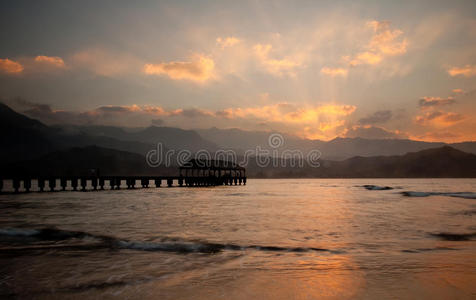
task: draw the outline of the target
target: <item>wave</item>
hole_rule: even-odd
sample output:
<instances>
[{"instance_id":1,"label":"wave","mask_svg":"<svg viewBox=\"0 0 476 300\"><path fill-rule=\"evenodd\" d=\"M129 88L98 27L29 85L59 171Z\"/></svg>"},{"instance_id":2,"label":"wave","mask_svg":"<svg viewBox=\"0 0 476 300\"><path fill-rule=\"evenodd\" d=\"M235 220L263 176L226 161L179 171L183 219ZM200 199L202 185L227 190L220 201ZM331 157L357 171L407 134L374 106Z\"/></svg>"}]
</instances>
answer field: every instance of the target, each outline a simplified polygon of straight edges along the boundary
<instances>
[{"instance_id":1,"label":"wave","mask_svg":"<svg viewBox=\"0 0 476 300\"><path fill-rule=\"evenodd\" d=\"M470 192L424 192L408 191L404 191L400 193L407 197L426 197L435 195L444 196L454 197L470 199L476 199L476 193Z\"/></svg>"},{"instance_id":2,"label":"wave","mask_svg":"<svg viewBox=\"0 0 476 300\"><path fill-rule=\"evenodd\" d=\"M424 252L441 251L447 251L458 250L460 249L445 247L436 247L434 248L427 248L409 249L401 250L401 252L408 253L420 253Z\"/></svg>"},{"instance_id":3,"label":"wave","mask_svg":"<svg viewBox=\"0 0 476 300\"><path fill-rule=\"evenodd\" d=\"M98 235L85 232L62 230L54 228L32 229L10 228L0 229L0 238L4 237L13 238L17 241L23 239L27 243L32 239L44 241L55 241L75 239L81 239L90 244L54 244L28 245L20 247L14 247L0 248L0 251L25 250L36 250L56 248L61 248L68 249L72 248L89 249L105 248L114 249L122 249L142 251L153 251L183 253L217 253L226 250L236 251L245 250L269 251L292 252L338 252L323 248L307 247L286 247L274 246L252 245L244 245L213 243L205 241L196 241L174 238L164 237L157 242L135 241L131 241L103 235Z\"/></svg>"},{"instance_id":4,"label":"wave","mask_svg":"<svg viewBox=\"0 0 476 300\"><path fill-rule=\"evenodd\" d=\"M393 188L394 187L386 186L369 185L365 185L361 186L368 190L392 190Z\"/></svg>"},{"instance_id":5,"label":"wave","mask_svg":"<svg viewBox=\"0 0 476 300\"><path fill-rule=\"evenodd\" d=\"M455 233L441 232L439 233L430 233L431 236L447 241L465 241L476 240L476 232L472 233Z\"/></svg>"}]
</instances>

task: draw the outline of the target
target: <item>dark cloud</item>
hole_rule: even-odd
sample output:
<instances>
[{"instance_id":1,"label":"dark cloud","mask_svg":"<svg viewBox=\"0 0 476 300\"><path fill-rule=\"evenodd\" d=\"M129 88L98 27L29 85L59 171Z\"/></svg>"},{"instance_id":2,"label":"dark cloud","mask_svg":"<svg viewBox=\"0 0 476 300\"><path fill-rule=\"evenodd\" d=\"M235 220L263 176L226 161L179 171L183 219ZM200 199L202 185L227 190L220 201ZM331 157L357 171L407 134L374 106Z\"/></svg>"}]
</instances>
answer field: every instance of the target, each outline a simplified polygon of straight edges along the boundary
<instances>
[{"instance_id":1,"label":"dark cloud","mask_svg":"<svg viewBox=\"0 0 476 300\"><path fill-rule=\"evenodd\" d=\"M364 125L370 125L375 124L384 123L390 120L393 116L393 115L392 111L388 110L380 110L382 111L377 111L373 113L373 114L366 117L362 118L358 121L359 124Z\"/></svg>"},{"instance_id":2,"label":"dark cloud","mask_svg":"<svg viewBox=\"0 0 476 300\"><path fill-rule=\"evenodd\" d=\"M456 102L456 100L452 97L445 98L435 97L424 97L419 100L419 106L422 108L426 108L440 106L452 104Z\"/></svg>"},{"instance_id":3,"label":"dark cloud","mask_svg":"<svg viewBox=\"0 0 476 300\"><path fill-rule=\"evenodd\" d=\"M204 110L193 108L189 108L191 109L180 109L173 113L174 116L181 116L189 118L193 118L206 116L210 116L213 115L209 112Z\"/></svg>"},{"instance_id":4,"label":"dark cloud","mask_svg":"<svg viewBox=\"0 0 476 300\"><path fill-rule=\"evenodd\" d=\"M460 121L464 119L465 117L463 114L451 112L433 111L432 112L428 112L422 115L417 116L415 120L418 124L422 125L426 125L428 122L432 121L437 123L441 125L451 125Z\"/></svg>"},{"instance_id":5,"label":"dark cloud","mask_svg":"<svg viewBox=\"0 0 476 300\"><path fill-rule=\"evenodd\" d=\"M234 115L233 114L231 111L227 110L219 110L221 111L216 111L215 114L217 117L230 118Z\"/></svg>"},{"instance_id":6,"label":"dark cloud","mask_svg":"<svg viewBox=\"0 0 476 300\"><path fill-rule=\"evenodd\" d=\"M152 125L157 126L161 126L165 124L164 120L160 119L152 119L151 122Z\"/></svg>"},{"instance_id":7,"label":"dark cloud","mask_svg":"<svg viewBox=\"0 0 476 300\"><path fill-rule=\"evenodd\" d=\"M120 106L101 106L96 109L96 111L100 112L109 113L120 113L127 112L131 111L130 107Z\"/></svg>"}]
</instances>

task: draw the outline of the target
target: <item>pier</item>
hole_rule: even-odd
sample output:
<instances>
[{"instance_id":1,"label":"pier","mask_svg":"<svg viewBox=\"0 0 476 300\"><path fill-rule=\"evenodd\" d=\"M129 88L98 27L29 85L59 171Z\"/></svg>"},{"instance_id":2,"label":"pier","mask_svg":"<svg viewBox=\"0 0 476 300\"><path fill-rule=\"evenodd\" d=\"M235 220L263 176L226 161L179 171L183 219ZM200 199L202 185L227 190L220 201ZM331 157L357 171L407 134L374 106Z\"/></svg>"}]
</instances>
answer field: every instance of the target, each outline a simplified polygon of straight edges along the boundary
<instances>
[{"instance_id":1,"label":"pier","mask_svg":"<svg viewBox=\"0 0 476 300\"><path fill-rule=\"evenodd\" d=\"M95 175L79 176L50 176L46 177L38 176L18 176L12 177L4 176L0 177L0 192L4 192L7 183L11 183L12 192L19 193L54 191L84 191L117 190L122 188L129 189L154 187L158 188L162 186L169 187L205 187L225 185L246 185L246 171L243 167L224 161L207 161L191 160L179 168L179 176L116 176L100 176L97 171Z\"/></svg>"}]
</instances>

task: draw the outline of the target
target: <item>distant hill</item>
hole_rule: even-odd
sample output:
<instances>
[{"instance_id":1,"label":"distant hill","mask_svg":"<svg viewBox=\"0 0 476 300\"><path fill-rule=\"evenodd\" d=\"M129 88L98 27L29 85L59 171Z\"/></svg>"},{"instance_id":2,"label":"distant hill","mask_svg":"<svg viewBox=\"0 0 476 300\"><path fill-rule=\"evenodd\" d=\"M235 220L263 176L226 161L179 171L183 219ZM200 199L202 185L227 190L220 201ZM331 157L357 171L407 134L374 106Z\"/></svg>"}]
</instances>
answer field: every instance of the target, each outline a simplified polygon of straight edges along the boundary
<instances>
[{"instance_id":1,"label":"distant hill","mask_svg":"<svg viewBox=\"0 0 476 300\"><path fill-rule=\"evenodd\" d=\"M437 148L424 150L397 156L385 156L365 157L359 156L340 161L320 160L320 167L314 168L310 167L305 164L304 168L292 167L288 167L276 167L259 168L252 159L247 168L247 174L251 177L264 177L268 178L285 177L333 178L447 178L476 178L476 155L463 152L448 146L445 146Z\"/></svg>"},{"instance_id":2,"label":"distant hill","mask_svg":"<svg viewBox=\"0 0 476 300\"><path fill-rule=\"evenodd\" d=\"M145 128L135 128L127 129L110 126L67 126L66 129L71 131L72 129L76 131L90 136L103 137L108 137L125 141L133 141L155 145L160 142L167 146L169 149L180 150L186 149L195 152L203 149L214 152L218 149L217 145L201 137L196 131L170 127L162 127L152 126Z\"/></svg>"},{"instance_id":3,"label":"distant hill","mask_svg":"<svg viewBox=\"0 0 476 300\"><path fill-rule=\"evenodd\" d=\"M325 158L339 160L356 156L367 156L365 157L384 155L401 155L409 152L413 152L445 146L445 143L437 143L416 141L405 139L375 139L353 138L336 138L332 140L322 144L320 150Z\"/></svg>"},{"instance_id":4,"label":"distant hill","mask_svg":"<svg viewBox=\"0 0 476 300\"><path fill-rule=\"evenodd\" d=\"M302 139L295 136L283 134L284 140L284 144L280 150L285 149L300 150L306 153L311 150L316 149L320 151L323 159L337 160L341 160L356 156L402 155L406 153L441 147L447 145L465 152L476 154L476 142L467 142L451 144L447 144L440 142L427 142L404 139L379 139L351 138L338 138L328 141ZM259 131L248 131L237 129L225 129L211 128L197 130L199 134L223 148L238 149L242 151L248 149L253 149L257 146L264 148L269 148L268 143L268 137L273 132Z\"/></svg>"},{"instance_id":5,"label":"distant hill","mask_svg":"<svg viewBox=\"0 0 476 300\"><path fill-rule=\"evenodd\" d=\"M325 167L329 171L328 175L332 176L343 177L476 177L476 155L460 151L448 146L443 147L413 152L400 156L358 157L351 158L343 161L330 163Z\"/></svg>"}]
</instances>

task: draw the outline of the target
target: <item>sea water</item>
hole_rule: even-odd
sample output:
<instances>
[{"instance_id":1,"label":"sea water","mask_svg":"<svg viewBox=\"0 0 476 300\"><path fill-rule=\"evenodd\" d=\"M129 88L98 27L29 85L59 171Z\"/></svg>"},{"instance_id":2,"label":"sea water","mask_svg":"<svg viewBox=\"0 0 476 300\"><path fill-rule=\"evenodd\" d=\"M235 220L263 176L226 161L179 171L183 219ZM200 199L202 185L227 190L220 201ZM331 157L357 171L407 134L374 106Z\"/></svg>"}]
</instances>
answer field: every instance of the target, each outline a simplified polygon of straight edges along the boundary
<instances>
[{"instance_id":1,"label":"sea water","mask_svg":"<svg viewBox=\"0 0 476 300\"><path fill-rule=\"evenodd\" d=\"M120 298L137 299L451 299L471 299L476 297L476 179L249 179L247 186L229 186L188 188L168 187L128 190L111 190L91 192L53 192L0 195L0 297L48 299Z\"/></svg>"}]
</instances>

